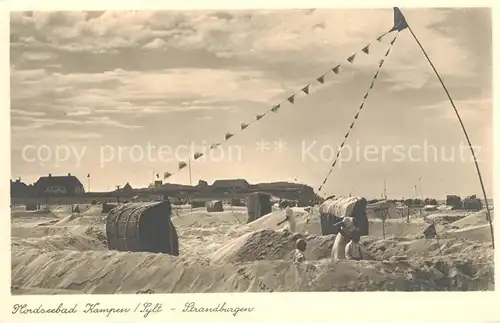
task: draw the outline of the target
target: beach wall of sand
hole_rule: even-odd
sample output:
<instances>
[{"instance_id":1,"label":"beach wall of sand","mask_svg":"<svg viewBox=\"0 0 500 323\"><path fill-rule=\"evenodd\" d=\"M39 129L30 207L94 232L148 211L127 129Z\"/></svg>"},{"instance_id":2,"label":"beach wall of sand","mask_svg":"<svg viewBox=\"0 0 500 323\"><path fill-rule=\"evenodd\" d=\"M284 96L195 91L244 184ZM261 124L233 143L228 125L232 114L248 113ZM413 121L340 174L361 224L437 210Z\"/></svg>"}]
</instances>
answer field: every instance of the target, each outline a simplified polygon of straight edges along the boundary
<instances>
[{"instance_id":1,"label":"beach wall of sand","mask_svg":"<svg viewBox=\"0 0 500 323\"><path fill-rule=\"evenodd\" d=\"M61 212L42 215L25 214L12 217L12 292L16 294L108 293L134 293L149 289L157 293L187 292L354 291L397 290L494 290L493 250L489 241L489 232L482 229L486 224L483 213L475 213L449 225L437 225L441 239L421 239L421 233L427 224L423 221L409 224L395 220L386 222L386 240L382 239L381 220L370 219L371 236L362 238L368 259L360 262L346 261L332 261L329 257L334 236L318 236L319 220L302 209L296 208L299 233L293 234L286 230L286 224L276 226L283 218L283 212L277 211L247 225L245 208L235 208L231 211L208 213L203 207L172 217L180 238L181 257L160 254L107 251L104 218L93 209L78 215ZM300 237L305 238L309 246L306 252L307 264L295 264L290 261L295 241Z\"/></svg>"},{"instance_id":2,"label":"beach wall of sand","mask_svg":"<svg viewBox=\"0 0 500 323\"><path fill-rule=\"evenodd\" d=\"M145 253L136 254L105 251L70 251L42 252L35 250L19 250L14 257L12 267L12 285L34 288L79 291L83 293L135 293L139 291L150 289L157 293L194 292L295 291L359 291L402 290L407 291L428 290L492 290L494 282L493 267L490 263L468 261L463 259L416 259L409 261L363 261L359 262L345 261L332 262L328 260L312 262L307 264L297 264L283 260L246 263L204 264L193 259L175 258L170 256Z\"/></svg>"}]
</instances>

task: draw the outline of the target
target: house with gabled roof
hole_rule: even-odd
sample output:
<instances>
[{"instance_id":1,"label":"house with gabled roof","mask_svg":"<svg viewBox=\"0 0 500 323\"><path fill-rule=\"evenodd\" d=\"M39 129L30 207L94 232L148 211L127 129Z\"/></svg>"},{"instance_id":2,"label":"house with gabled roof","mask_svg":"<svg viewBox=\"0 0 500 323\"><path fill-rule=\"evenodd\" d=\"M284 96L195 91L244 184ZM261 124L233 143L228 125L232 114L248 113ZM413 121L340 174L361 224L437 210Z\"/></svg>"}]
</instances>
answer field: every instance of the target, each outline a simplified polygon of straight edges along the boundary
<instances>
[{"instance_id":1,"label":"house with gabled roof","mask_svg":"<svg viewBox=\"0 0 500 323\"><path fill-rule=\"evenodd\" d=\"M120 190L124 192L130 192L134 191L130 184L129 183L128 181Z\"/></svg>"},{"instance_id":2,"label":"house with gabled roof","mask_svg":"<svg viewBox=\"0 0 500 323\"><path fill-rule=\"evenodd\" d=\"M79 195L85 193L84 187L78 178L70 173L66 176L53 176L50 174L47 176L40 177L34 185L34 188L37 194L41 196L52 195Z\"/></svg>"}]
</instances>

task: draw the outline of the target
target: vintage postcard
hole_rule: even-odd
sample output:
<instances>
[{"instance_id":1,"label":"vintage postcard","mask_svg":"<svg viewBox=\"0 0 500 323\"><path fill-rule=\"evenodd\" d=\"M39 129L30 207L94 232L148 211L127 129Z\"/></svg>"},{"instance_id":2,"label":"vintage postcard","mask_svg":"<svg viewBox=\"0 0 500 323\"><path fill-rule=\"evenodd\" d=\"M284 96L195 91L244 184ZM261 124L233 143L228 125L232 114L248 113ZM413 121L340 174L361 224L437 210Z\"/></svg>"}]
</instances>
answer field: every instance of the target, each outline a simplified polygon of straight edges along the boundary
<instances>
[{"instance_id":1,"label":"vintage postcard","mask_svg":"<svg viewBox=\"0 0 500 323\"><path fill-rule=\"evenodd\" d=\"M413 299L422 292L439 292L439 302L461 295L454 305L470 315L457 318L495 319L491 306L495 284L494 244L492 7L375 7L353 8L319 6L255 7L211 7L206 3L194 8L58 10L11 9L6 18L9 27L10 85L9 103L10 163L9 220L5 245L10 281L10 299L2 316L8 322L90 320L121 322L184 320L250 320L286 313L275 320L318 322L322 316L309 316L316 306L328 316L333 305L347 318L367 322L375 316L360 306L380 297ZM412 319L424 317L426 303Z\"/></svg>"}]
</instances>

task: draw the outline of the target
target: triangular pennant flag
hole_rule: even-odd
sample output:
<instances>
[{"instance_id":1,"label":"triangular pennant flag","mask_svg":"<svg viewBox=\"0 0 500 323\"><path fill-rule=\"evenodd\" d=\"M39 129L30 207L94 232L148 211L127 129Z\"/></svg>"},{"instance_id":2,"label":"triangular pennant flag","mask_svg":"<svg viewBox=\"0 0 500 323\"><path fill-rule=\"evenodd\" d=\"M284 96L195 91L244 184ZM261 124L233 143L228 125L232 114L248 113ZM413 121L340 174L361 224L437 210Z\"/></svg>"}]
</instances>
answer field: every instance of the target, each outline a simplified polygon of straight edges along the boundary
<instances>
[{"instance_id":1,"label":"triangular pennant flag","mask_svg":"<svg viewBox=\"0 0 500 323\"><path fill-rule=\"evenodd\" d=\"M349 131L345 134L344 138L347 139L350 133ZM342 148L345 143L345 139L341 146Z\"/></svg>"},{"instance_id":2,"label":"triangular pennant flag","mask_svg":"<svg viewBox=\"0 0 500 323\"><path fill-rule=\"evenodd\" d=\"M274 107L270 110L273 112L277 112L279 110L280 106L281 105L278 105Z\"/></svg>"},{"instance_id":3,"label":"triangular pennant flag","mask_svg":"<svg viewBox=\"0 0 500 323\"><path fill-rule=\"evenodd\" d=\"M408 27L408 25L403 14L402 13L399 8L395 7L393 8L394 16L394 25L390 31L391 32L397 30L397 31L401 31Z\"/></svg>"},{"instance_id":4,"label":"triangular pennant flag","mask_svg":"<svg viewBox=\"0 0 500 323\"><path fill-rule=\"evenodd\" d=\"M181 161L181 162L178 163L178 168L179 170L187 166L187 164L186 163Z\"/></svg>"},{"instance_id":5,"label":"triangular pennant flag","mask_svg":"<svg viewBox=\"0 0 500 323\"><path fill-rule=\"evenodd\" d=\"M212 144L210 147L210 149L214 149L218 147L220 144L221 143L214 143L216 144Z\"/></svg>"},{"instance_id":6,"label":"triangular pennant flag","mask_svg":"<svg viewBox=\"0 0 500 323\"><path fill-rule=\"evenodd\" d=\"M260 120L261 118L265 116L265 114L260 114L256 116L256 120Z\"/></svg>"},{"instance_id":7,"label":"triangular pennant flag","mask_svg":"<svg viewBox=\"0 0 500 323\"><path fill-rule=\"evenodd\" d=\"M364 102L360 105L359 110L362 110L364 106ZM359 112L358 113L359 115Z\"/></svg>"},{"instance_id":8,"label":"triangular pennant flag","mask_svg":"<svg viewBox=\"0 0 500 323\"><path fill-rule=\"evenodd\" d=\"M246 129L249 125L246 123L241 123L240 127L242 131L243 130Z\"/></svg>"},{"instance_id":9,"label":"triangular pennant flag","mask_svg":"<svg viewBox=\"0 0 500 323\"><path fill-rule=\"evenodd\" d=\"M319 193L322 189L322 186L321 185L318 189Z\"/></svg>"},{"instance_id":10,"label":"triangular pennant flag","mask_svg":"<svg viewBox=\"0 0 500 323\"><path fill-rule=\"evenodd\" d=\"M381 42L382 38L388 33L385 33L383 34L376 39L378 40L376 41Z\"/></svg>"},{"instance_id":11,"label":"triangular pennant flag","mask_svg":"<svg viewBox=\"0 0 500 323\"><path fill-rule=\"evenodd\" d=\"M398 37L394 37L390 44L393 45L395 42L397 38Z\"/></svg>"},{"instance_id":12,"label":"triangular pennant flag","mask_svg":"<svg viewBox=\"0 0 500 323\"><path fill-rule=\"evenodd\" d=\"M365 101L368 96L369 94L369 91L367 91L364 97Z\"/></svg>"},{"instance_id":13,"label":"triangular pennant flag","mask_svg":"<svg viewBox=\"0 0 500 323\"><path fill-rule=\"evenodd\" d=\"M341 66L340 64L338 65L333 68L332 69L333 72L337 74L339 74L340 70L340 66Z\"/></svg>"},{"instance_id":14,"label":"triangular pennant flag","mask_svg":"<svg viewBox=\"0 0 500 323\"><path fill-rule=\"evenodd\" d=\"M373 80L370 86L370 89L372 89L374 85L375 81L376 80Z\"/></svg>"},{"instance_id":15,"label":"triangular pennant flag","mask_svg":"<svg viewBox=\"0 0 500 323\"><path fill-rule=\"evenodd\" d=\"M351 56L347 58L347 60L349 63L353 63L353 62L355 58L356 54L355 54L351 55Z\"/></svg>"},{"instance_id":16,"label":"triangular pennant flag","mask_svg":"<svg viewBox=\"0 0 500 323\"><path fill-rule=\"evenodd\" d=\"M164 180L171 176L172 174L168 172L165 172L164 175Z\"/></svg>"},{"instance_id":17,"label":"triangular pennant flag","mask_svg":"<svg viewBox=\"0 0 500 323\"><path fill-rule=\"evenodd\" d=\"M288 98L288 101L292 104L294 104L294 98L295 94L294 94Z\"/></svg>"},{"instance_id":18,"label":"triangular pennant flag","mask_svg":"<svg viewBox=\"0 0 500 323\"><path fill-rule=\"evenodd\" d=\"M366 45L368 46L365 46L362 50L365 54L369 54L369 48L370 44Z\"/></svg>"},{"instance_id":19,"label":"triangular pennant flag","mask_svg":"<svg viewBox=\"0 0 500 323\"><path fill-rule=\"evenodd\" d=\"M391 50L391 48L390 48L386 51L385 56L386 58L389 54Z\"/></svg>"},{"instance_id":20,"label":"triangular pennant flag","mask_svg":"<svg viewBox=\"0 0 500 323\"><path fill-rule=\"evenodd\" d=\"M355 123L356 122L352 122L351 126L350 124L350 129L352 129Z\"/></svg>"},{"instance_id":21,"label":"triangular pennant flag","mask_svg":"<svg viewBox=\"0 0 500 323\"><path fill-rule=\"evenodd\" d=\"M373 78L374 79L376 79L378 77L379 71L377 71Z\"/></svg>"},{"instance_id":22,"label":"triangular pennant flag","mask_svg":"<svg viewBox=\"0 0 500 323\"><path fill-rule=\"evenodd\" d=\"M203 157L203 153L199 153L197 151L194 155L194 158L195 160L201 157L202 155Z\"/></svg>"},{"instance_id":23,"label":"triangular pennant flag","mask_svg":"<svg viewBox=\"0 0 500 323\"><path fill-rule=\"evenodd\" d=\"M323 75L321 76L315 80L318 80L316 81L322 84L324 84L325 79L324 81L325 75Z\"/></svg>"},{"instance_id":24,"label":"triangular pennant flag","mask_svg":"<svg viewBox=\"0 0 500 323\"><path fill-rule=\"evenodd\" d=\"M332 167L336 167L335 166L337 162L337 161L336 159L332 165Z\"/></svg>"},{"instance_id":25,"label":"triangular pennant flag","mask_svg":"<svg viewBox=\"0 0 500 323\"><path fill-rule=\"evenodd\" d=\"M359 111L355 116L354 119L358 119L359 115Z\"/></svg>"},{"instance_id":26,"label":"triangular pennant flag","mask_svg":"<svg viewBox=\"0 0 500 323\"><path fill-rule=\"evenodd\" d=\"M230 139L233 135L233 134L228 132L227 134L226 132L225 138L226 140Z\"/></svg>"},{"instance_id":27,"label":"triangular pennant flag","mask_svg":"<svg viewBox=\"0 0 500 323\"><path fill-rule=\"evenodd\" d=\"M301 91L308 95L309 93L309 89L310 85L308 85L304 87Z\"/></svg>"}]
</instances>

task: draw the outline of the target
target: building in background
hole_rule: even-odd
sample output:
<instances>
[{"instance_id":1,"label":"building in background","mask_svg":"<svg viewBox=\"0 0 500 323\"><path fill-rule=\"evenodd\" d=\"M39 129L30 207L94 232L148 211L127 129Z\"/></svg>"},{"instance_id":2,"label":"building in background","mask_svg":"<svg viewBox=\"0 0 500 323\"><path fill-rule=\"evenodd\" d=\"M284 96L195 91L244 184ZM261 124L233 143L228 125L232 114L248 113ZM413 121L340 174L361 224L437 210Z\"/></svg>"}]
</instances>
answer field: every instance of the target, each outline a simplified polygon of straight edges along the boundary
<instances>
[{"instance_id":1,"label":"building in background","mask_svg":"<svg viewBox=\"0 0 500 323\"><path fill-rule=\"evenodd\" d=\"M12 198L24 197L28 197L33 189L32 185L29 186L22 182L20 178L14 181L10 180L10 194Z\"/></svg>"},{"instance_id":2,"label":"building in background","mask_svg":"<svg viewBox=\"0 0 500 323\"><path fill-rule=\"evenodd\" d=\"M84 187L78 178L68 173L68 176L53 176L50 173L48 176L40 177L34 185L34 189L37 196L64 195L80 195L85 193Z\"/></svg>"},{"instance_id":3,"label":"building in background","mask_svg":"<svg viewBox=\"0 0 500 323\"><path fill-rule=\"evenodd\" d=\"M210 188L220 192L234 192L247 190L250 188L250 184L244 179L227 179L223 180L217 180L212 184Z\"/></svg>"}]
</instances>

